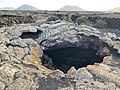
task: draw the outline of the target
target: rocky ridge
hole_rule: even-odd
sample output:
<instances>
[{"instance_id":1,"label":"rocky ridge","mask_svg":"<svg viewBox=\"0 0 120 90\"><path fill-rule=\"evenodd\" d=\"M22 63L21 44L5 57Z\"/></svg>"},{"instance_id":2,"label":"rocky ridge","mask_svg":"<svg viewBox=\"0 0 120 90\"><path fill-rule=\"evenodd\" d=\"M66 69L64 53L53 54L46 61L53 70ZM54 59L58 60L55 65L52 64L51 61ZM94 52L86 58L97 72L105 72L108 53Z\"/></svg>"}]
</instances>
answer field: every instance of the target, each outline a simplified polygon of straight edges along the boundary
<instances>
[{"instance_id":1,"label":"rocky ridge","mask_svg":"<svg viewBox=\"0 0 120 90\"><path fill-rule=\"evenodd\" d=\"M37 26L27 25L15 25L11 27L6 27L0 28L0 89L3 90L104 90L119 90L120 88L120 36L115 33L107 32L103 32L100 30L88 26L82 25L84 26L78 26L74 24L67 22L63 22L59 21L51 24L44 24ZM43 50L56 48L60 48L61 47L73 47L92 48L98 50L101 48L106 47L112 52L109 56L105 56L102 63L96 63L93 65L88 65L87 67L79 68L77 71L73 66L66 74L59 70L53 70L49 69L43 65L42 64L42 56L44 55Z\"/></svg>"},{"instance_id":2,"label":"rocky ridge","mask_svg":"<svg viewBox=\"0 0 120 90\"><path fill-rule=\"evenodd\" d=\"M12 26L13 25L18 24L31 23L36 22L32 19L34 18L30 15L15 15L17 14L12 15L8 14L10 15L2 14L4 15L0 15L0 27Z\"/></svg>"}]
</instances>

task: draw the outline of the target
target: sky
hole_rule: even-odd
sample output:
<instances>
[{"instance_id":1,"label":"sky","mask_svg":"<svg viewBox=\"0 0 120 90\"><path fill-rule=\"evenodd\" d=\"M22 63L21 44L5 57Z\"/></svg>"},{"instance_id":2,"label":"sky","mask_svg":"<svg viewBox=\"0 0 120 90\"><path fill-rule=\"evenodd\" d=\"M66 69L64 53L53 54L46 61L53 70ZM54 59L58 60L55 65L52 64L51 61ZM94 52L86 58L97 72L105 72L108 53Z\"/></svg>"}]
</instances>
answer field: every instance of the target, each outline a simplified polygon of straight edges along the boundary
<instances>
[{"instance_id":1,"label":"sky","mask_svg":"<svg viewBox=\"0 0 120 90\"><path fill-rule=\"evenodd\" d=\"M0 0L0 8L3 7L12 7L16 8L24 4L32 5L33 6L41 10L57 10L66 5L77 6L78 6L83 9L91 11L103 11L111 9L116 7L120 7L120 0Z\"/></svg>"}]
</instances>

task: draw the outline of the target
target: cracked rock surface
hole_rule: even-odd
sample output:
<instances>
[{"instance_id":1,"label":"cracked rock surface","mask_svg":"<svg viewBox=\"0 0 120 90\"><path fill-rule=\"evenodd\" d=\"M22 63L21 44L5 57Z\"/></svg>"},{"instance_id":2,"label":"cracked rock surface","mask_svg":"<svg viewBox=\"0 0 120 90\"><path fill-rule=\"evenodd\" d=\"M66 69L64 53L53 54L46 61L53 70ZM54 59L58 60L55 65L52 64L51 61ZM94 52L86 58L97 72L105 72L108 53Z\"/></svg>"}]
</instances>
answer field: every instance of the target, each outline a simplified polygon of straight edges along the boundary
<instances>
[{"instance_id":1,"label":"cracked rock surface","mask_svg":"<svg viewBox=\"0 0 120 90\"><path fill-rule=\"evenodd\" d=\"M29 24L23 25L15 25L11 27L6 27L0 28L0 90L120 90L120 35L120 31L109 30L108 32L104 30L100 30L83 25L84 26L77 26L74 24L66 22L60 22L49 24L44 24L37 26L33 26ZM104 56L103 61L102 63L96 63L93 65L89 65L86 67L80 68L77 70L73 67L70 68L67 73L63 73L63 72L57 69L55 70L49 69L43 65L42 64L42 56L44 55L43 50L58 48L62 48L65 47L75 47L88 48L92 48L96 50L100 50L102 48L106 47L110 50L111 54L106 56Z\"/></svg>"}]
</instances>

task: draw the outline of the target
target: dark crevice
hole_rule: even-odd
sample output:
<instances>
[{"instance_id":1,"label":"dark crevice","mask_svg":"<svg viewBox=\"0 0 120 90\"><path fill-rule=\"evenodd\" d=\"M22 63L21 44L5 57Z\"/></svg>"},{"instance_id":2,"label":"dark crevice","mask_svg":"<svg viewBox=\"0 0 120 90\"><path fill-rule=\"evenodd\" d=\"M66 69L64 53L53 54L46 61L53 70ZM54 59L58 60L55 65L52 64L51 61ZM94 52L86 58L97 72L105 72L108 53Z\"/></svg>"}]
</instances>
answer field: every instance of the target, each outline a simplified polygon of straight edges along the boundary
<instances>
[{"instance_id":1,"label":"dark crevice","mask_svg":"<svg viewBox=\"0 0 120 90\"><path fill-rule=\"evenodd\" d=\"M101 57L98 55L96 55L97 52L98 51L90 48L88 49L84 49L79 47L65 47L67 48L62 48L52 49L44 50L44 56L43 54L42 64L48 67L49 68L59 69L66 73L73 65L76 69L80 68L85 67L88 65L93 65L95 63L101 63L103 61L103 57Z\"/></svg>"},{"instance_id":2,"label":"dark crevice","mask_svg":"<svg viewBox=\"0 0 120 90\"><path fill-rule=\"evenodd\" d=\"M10 46L15 47L26 48L19 45L14 45L10 43L6 44L7 48L8 47Z\"/></svg>"},{"instance_id":3,"label":"dark crevice","mask_svg":"<svg viewBox=\"0 0 120 90\"><path fill-rule=\"evenodd\" d=\"M39 34L40 35L42 31L38 30L36 31L38 32L23 32L21 36L19 36L23 39L26 39L31 38L35 40L35 39L39 38Z\"/></svg>"}]
</instances>

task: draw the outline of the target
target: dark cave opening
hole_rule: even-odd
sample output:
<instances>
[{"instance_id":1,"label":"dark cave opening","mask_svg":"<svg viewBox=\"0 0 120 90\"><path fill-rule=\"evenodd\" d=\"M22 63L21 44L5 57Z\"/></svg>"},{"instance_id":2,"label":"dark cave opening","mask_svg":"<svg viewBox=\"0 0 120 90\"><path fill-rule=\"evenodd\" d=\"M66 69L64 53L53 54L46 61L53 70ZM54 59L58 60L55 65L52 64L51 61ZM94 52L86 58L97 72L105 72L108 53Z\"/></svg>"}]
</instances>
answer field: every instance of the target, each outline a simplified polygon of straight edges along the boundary
<instances>
[{"instance_id":1,"label":"dark cave opening","mask_svg":"<svg viewBox=\"0 0 120 90\"><path fill-rule=\"evenodd\" d=\"M40 35L42 31L38 30L36 31L38 32L23 32L21 36L19 36L23 39L27 39L30 38L35 39L39 38L39 34Z\"/></svg>"},{"instance_id":2,"label":"dark cave opening","mask_svg":"<svg viewBox=\"0 0 120 90\"><path fill-rule=\"evenodd\" d=\"M101 63L103 60L103 58L99 56L96 55L97 50L92 49L90 48L86 49L78 47L68 47L66 48L62 48L52 49L44 50L44 56L43 54L42 64L49 68L53 67L55 69L59 69L65 73L73 66L77 69L79 68L86 67L88 65L93 65L95 63ZM48 61L52 61L52 63L50 62Z\"/></svg>"}]
</instances>

